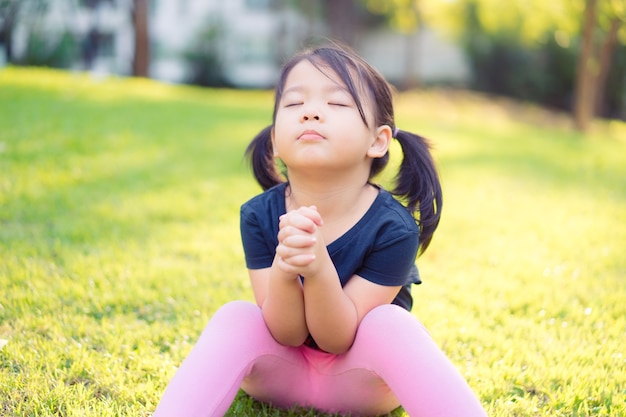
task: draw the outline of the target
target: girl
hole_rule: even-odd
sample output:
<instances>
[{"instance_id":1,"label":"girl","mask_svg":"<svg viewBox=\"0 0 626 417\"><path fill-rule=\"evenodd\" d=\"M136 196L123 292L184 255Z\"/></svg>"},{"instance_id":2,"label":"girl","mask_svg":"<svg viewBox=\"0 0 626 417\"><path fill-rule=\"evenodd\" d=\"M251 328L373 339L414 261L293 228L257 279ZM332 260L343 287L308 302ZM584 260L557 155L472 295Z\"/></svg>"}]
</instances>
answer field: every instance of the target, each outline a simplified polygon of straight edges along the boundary
<instances>
[{"instance_id":1,"label":"girl","mask_svg":"<svg viewBox=\"0 0 626 417\"><path fill-rule=\"evenodd\" d=\"M272 125L261 132L248 147L255 176L265 191L241 207L241 235L256 304L238 301L226 304L214 315L195 346L170 383L154 416L223 416L240 388L256 399L281 407L312 407L325 412L358 415L384 415L401 405L410 416L486 416L482 406L462 377L431 338L423 326L411 313L411 284L420 282L415 263L416 255L426 249L439 222L442 201L440 183L425 139L396 128L390 87L376 70L350 51L335 46L318 48L293 57L285 66L278 83ZM370 180L386 166L391 138L397 139L405 153L392 194ZM275 159L279 159L287 181L278 173Z\"/></svg>"}]
</instances>

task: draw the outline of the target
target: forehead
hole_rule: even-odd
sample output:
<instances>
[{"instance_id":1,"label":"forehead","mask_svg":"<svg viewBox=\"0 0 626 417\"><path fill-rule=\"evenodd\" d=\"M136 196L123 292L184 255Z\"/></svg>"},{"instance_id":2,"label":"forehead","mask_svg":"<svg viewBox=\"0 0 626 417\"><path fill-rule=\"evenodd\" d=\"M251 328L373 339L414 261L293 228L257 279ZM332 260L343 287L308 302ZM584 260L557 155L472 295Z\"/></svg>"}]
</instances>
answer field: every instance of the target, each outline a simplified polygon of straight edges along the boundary
<instances>
[{"instance_id":1,"label":"forehead","mask_svg":"<svg viewBox=\"0 0 626 417\"><path fill-rule=\"evenodd\" d=\"M308 60L304 59L295 65L288 74L285 80L283 94L291 92L300 92L312 88L326 92L333 92L335 91L348 92L348 88L346 84L334 70L326 64L322 63L317 66L312 63Z\"/></svg>"}]
</instances>

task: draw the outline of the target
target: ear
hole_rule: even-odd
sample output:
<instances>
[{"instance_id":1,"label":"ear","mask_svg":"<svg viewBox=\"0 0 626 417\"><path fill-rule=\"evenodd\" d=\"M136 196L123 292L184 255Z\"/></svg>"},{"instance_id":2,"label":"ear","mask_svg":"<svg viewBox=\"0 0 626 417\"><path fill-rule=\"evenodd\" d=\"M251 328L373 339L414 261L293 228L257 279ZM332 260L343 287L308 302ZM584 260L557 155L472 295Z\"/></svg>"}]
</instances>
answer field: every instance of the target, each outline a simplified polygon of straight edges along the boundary
<instances>
[{"instance_id":1,"label":"ear","mask_svg":"<svg viewBox=\"0 0 626 417\"><path fill-rule=\"evenodd\" d=\"M382 158L387 152L389 148L392 138L392 130L390 126L386 125L380 125L376 130L376 135L366 155L371 158Z\"/></svg>"},{"instance_id":2,"label":"ear","mask_svg":"<svg viewBox=\"0 0 626 417\"><path fill-rule=\"evenodd\" d=\"M279 157L279 156L276 145L275 144L275 136L274 127L272 127L270 132L271 142L273 152L273 156L276 158Z\"/></svg>"}]
</instances>

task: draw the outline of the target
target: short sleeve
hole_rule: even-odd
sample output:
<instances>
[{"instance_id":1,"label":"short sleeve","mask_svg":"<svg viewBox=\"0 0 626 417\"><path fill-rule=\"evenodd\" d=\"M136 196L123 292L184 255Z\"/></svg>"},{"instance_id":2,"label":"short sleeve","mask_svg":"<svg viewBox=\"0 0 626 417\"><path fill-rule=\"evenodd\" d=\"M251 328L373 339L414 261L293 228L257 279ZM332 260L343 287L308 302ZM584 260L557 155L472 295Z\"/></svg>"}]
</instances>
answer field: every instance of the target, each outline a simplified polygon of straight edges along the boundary
<instances>
[{"instance_id":1,"label":"short sleeve","mask_svg":"<svg viewBox=\"0 0 626 417\"><path fill-rule=\"evenodd\" d=\"M415 272L415 263L419 242L419 232L415 231L406 231L392 240L377 244L365 258L362 266L356 273L360 276L374 283L387 286L406 285L408 277L413 278L416 282L417 278Z\"/></svg>"},{"instance_id":2,"label":"short sleeve","mask_svg":"<svg viewBox=\"0 0 626 417\"><path fill-rule=\"evenodd\" d=\"M240 216L240 229L245 258L246 265L248 269L260 269L270 267L273 261L276 244L272 245L263 229L263 226L255 212L245 205L241 207Z\"/></svg>"}]
</instances>

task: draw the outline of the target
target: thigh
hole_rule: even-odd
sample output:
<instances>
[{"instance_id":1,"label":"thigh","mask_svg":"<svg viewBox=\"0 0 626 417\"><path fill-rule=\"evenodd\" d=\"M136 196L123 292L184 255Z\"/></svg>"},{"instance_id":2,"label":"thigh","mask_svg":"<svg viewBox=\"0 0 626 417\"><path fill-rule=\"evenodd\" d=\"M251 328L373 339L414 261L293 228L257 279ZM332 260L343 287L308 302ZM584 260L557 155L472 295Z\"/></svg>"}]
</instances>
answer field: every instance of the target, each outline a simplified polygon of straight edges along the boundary
<instances>
[{"instance_id":1,"label":"thigh","mask_svg":"<svg viewBox=\"0 0 626 417\"><path fill-rule=\"evenodd\" d=\"M312 389L309 376L309 366L300 352L300 348L287 348L282 351L260 357L255 360L250 371L241 384L241 388L250 396L260 401L268 403L281 408L289 408L293 406L301 406L306 407L311 406L310 396Z\"/></svg>"}]
</instances>

